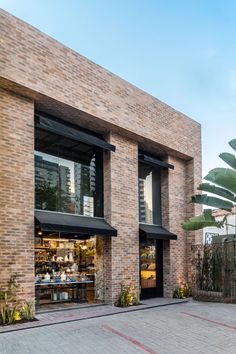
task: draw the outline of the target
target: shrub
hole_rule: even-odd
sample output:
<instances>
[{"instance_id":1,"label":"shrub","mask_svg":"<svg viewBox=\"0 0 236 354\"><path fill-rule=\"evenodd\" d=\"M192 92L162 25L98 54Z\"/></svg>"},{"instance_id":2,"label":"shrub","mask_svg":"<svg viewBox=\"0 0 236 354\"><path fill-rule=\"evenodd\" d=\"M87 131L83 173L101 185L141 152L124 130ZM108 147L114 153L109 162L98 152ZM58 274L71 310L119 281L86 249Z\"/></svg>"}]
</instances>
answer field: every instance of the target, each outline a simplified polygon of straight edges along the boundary
<instances>
[{"instance_id":1,"label":"shrub","mask_svg":"<svg viewBox=\"0 0 236 354\"><path fill-rule=\"evenodd\" d=\"M34 302L25 302L21 307L19 302L16 298L16 294L18 287L17 281L16 281L18 274L14 273L10 278L7 284L6 289L0 291L0 325L8 325L13 323L22 319L27 320L34 320Z\"/></svg>"},{"instance_id":2,"label":"shrub","mask_svg":"<svg viewBox=\"0 0 236 354\"><path fill-rule=\"evenodd\" d=\"M16 273L12 275L11 276L7 284L7 288L5 290L1 290L0 293L0 324L5 325L13 323L15 320L20 319L20 315L17 309L18 304L16 300L16 293L18 286L17 281L16 283L17 273Z\"/></svg>"},{"instance_id":3,"label":"shrub","mask_svg":"<svg viewBox=\"0 0 236 354\"><path fill-rule=\"evenodd\" d=\"M186 283L182 286L180 286L175 289L173 293L173 298L183 299L192 296L192 291L188 284L189 283Z\"/></svg>"},{"instance_id":4,"label":"shrub","mask_svg":"<svg viewBox=\"0 0 236 354\"><path fill-rule=\"evenodd\" d=\"M121 284L121 290L117 301L115 304L115 306L122 307L127 307L133 305L137 305L139 302L139 291L135 291L135 289L132 293L131 288L129 285L127 285Z\"/></svg>"}]
</instances>

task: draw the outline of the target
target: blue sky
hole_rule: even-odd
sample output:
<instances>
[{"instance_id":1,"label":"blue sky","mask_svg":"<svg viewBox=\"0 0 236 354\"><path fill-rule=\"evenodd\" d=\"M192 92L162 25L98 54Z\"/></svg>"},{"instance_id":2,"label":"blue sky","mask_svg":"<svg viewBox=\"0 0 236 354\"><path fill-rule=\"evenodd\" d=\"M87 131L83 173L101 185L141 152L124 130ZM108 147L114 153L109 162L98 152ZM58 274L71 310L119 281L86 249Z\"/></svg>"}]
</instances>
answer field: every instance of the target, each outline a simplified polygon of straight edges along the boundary
<instances>
[{"instance_id":1,"label":"blue sky","mask_svg":"<svg viewBox=\"0 0 236 354\"><path fill-rule=\"evenodd\" d=\"M153 95L182 112L188 115L202 124L203 144L203 174L205 175L210 169L222 164L218 156L221 151L230 151L227 142L236 136L236 20L236 0L123 0L116 1L101 0L0 0L0 7L29 23L85 56Z\"/></svg>"}]
</instances>

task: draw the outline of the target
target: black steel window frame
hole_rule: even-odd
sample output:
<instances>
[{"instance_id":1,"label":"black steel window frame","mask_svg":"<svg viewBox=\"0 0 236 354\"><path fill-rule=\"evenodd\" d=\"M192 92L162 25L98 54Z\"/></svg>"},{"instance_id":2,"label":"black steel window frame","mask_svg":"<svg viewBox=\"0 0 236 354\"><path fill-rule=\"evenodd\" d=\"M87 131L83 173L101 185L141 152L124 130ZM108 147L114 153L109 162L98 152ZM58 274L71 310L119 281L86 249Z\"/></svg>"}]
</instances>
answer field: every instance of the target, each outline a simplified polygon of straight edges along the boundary
<instances>
[{"instance_id":1,"label":"black steel window frame","mask_svg":"<svg viewBox=\"0 0 236 354\"><path fill-rule=\"evenodd\" d=\"M155 240L153 239L154 244L155 242L156 252L155 262L156 266L156 278L155 287L145 288L141 288L140 299L143 300L150 298L159 297L163 297L164 292L163 275L163 240ZM139 243L139 253L141 256L141 245L145 243L148 239L146 237L140 236ZM141 283L141 268L139 265L139 269L140 285Z\"/></svg>"},{"instance_id":2,"label":"black steel window frame","mask_svg":"<svg viewBox=\"0 0 236 354\"><path fill-rule=\"evenodd\" d=\"M95 178L96 189L94 197L94 217L104 217L104 189L103 166L103 161L104 149L98 146L92 145L92 147L90 146L93 150L95 157L95 167L96 171ZM37 131L45 131L35 124L35 151L37 151L51 155L59 156L52 152L49 146L39 147L37 145ZM75 161L72 157L70 160L70 153L68 150L63 155L63 142L62 144L63 139L70 139L62 135L57 134L48 131L48 133L55 137L57 135L59 143L61 150L60 157L68 160ZM34 118L37 120L37 113ZM63 122L63 124L67 125L67 122ZM82 142L83 145L89 145ZM62 122L61 120L58 121Z\"/></svg>"},{"instance_id":3,"label":"black steel window frame","mask_svg":"<svg viewBox=\"0 0 236 354\"><path fill-rule=\"evenodd\" d=\"M153 220L152 224L161 225L162 225L161 210L161 168L158 166L154 166L149 164L142 160L139 160L139 166L138 170L139 172L138 179L140 179L141 170L145 168L152 170L153 174L152 185L152 216ZM141 219L141 215L140 194L140 184L139 186L139 222L146 223L147 223L145 219L145 221ZM146 213L145 216L146 218Z\"/></svg>"}]
</instances>

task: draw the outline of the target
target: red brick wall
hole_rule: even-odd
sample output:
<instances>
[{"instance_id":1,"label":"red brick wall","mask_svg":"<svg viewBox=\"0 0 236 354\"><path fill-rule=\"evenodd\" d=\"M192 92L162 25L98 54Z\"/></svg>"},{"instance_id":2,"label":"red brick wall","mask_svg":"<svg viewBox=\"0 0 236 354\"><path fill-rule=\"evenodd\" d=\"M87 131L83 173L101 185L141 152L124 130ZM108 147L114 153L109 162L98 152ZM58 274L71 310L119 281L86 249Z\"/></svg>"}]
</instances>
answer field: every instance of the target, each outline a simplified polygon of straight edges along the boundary
<instances>
[{"instance_id":1,"label":"red brick wall","mask_svg":"<svg viewBox=\"0 0 236 354\"><path fill-rule=\"evenodd\" d=\"M18 94L18 96L2 90L0 133L5 139L1 141L0 160L3 165L0 190L1 206L4 212L1 216L1 265L2 279L6 279L7 270L2 270L9 259L9 239L13 239L10 265L9 269L18 269L24 278L25 293L29 298L33 293L33 211L34 207L33 198L34 191L33 182L33 107L57 115L64 119L93 130L108 133L107 137L117 148L116 153L105 153L105 183L104 190L105 218L118 229L118 238L106 239L105 244L106 299L115 298L119 292L121 280L133 281L134 286L138 285L139 279L138 220L138 189L137 156L138 146L151 152L169 155L169 161L175 165L175 170L164 173L162 190L163 200L163 223L173 232L178 234L178 241L164 242L165 295L171 295L173 289L178 283L191 278L190 266L191 262L191 245L202 238L199 233L186 234L181 228L180 223L199 209L187 203L201 180L201 129L199 124L162 102L111 73L20 20L0 9L0 29L3 39L0 54L0 86Z\"/></svg>"},{"instance_id":2,"label":"red brick wall","mask_svg":"<svg viewBox=\"0 0 236 354\"><path fill-rule=\"evenodd\" d=\"M110 276L107 282L107 288L108 297L114 301L120 291L121 282L138 289L139 285L139 235L138 230L139 226L138 213L138 147L136 143L116 134L111 134L109 141L116 146L116 153L110 153L110 157L108 157L109 163L105 164L105 214L107 219L118 231L118 236L112 238L108 248L106 257L110 260Z\"/></svg>"},{"instance_id":3,"label":"red brick wall","mask_svg":"<svg viewBox=\"0 0 236 354\"><path fill-rule=\"evenodd\" d=\"M95 125L100 121L122 129L145 138L191 157L199 155L200 143L199 137L200 125L161 101L134 86L53 39L27 24L0 9L0 31L4 39L3 47L0 53L0 77L8 81L9 88L14 89L14 83L20 85L24 94L30 94L30 90L36 94L31 93L33 97L37 97L36 93L41 95L37 100L40 108L46 107L53 113L52 105L56 109L59 102L65 104L58 111L65 111L71 107L94 116L94 123L92 118L89 124ZM79 115L73 119L79 123ZM49 103L49 98L58 101ZM72 115L70 111L70 120Z\"/></svg>"},{"instance_id":4,"label":"red brick wall","mask_svg":"<svg viewBox=\"0 0 236 354\"><path fill-rule=\"evenodd\" d=\"M0 197L0 286L5 286L11 275L16 272L19 274L19 298L26 300L32 300L34 296L34 193L34 142L33 138L34 134L34 106L31 100L21 97L15 95L0 89Z\"/></svg>"}]
</instances>

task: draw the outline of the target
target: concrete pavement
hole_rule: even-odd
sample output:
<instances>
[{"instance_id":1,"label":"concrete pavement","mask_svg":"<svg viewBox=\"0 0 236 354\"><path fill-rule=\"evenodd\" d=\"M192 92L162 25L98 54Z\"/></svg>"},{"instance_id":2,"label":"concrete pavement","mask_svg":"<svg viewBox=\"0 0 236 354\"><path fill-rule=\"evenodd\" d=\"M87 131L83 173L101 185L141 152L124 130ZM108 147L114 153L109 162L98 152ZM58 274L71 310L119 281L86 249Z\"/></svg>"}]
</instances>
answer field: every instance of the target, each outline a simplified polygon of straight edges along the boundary
<instances>
[{"instance_id":1,"label":"concrete pavement","mask_svg":"<svg viewBox=\"0 0 236 354\"><path fill-rule=\"evenodd\" d=\"M0 333L0 354L39 354L43 353L54 354L78 354L83 353L118 354L129 353L174 354L215 353L236 354L236 305L230 304L223 304L190 302L164 307L152 308L141 311L131 312L67 323L7 333Z\"/></svg>"}]
</instances>

